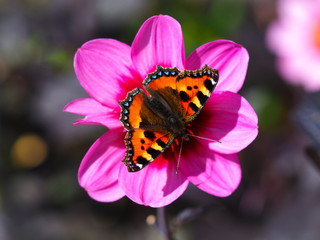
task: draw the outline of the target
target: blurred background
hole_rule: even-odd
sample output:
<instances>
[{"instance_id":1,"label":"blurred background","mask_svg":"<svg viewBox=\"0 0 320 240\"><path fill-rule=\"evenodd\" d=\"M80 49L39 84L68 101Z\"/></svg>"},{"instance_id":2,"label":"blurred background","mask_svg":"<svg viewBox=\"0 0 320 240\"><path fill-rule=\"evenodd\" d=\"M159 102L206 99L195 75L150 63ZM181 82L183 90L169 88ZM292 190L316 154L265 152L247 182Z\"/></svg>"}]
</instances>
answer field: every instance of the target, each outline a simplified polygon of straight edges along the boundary
<instances>
[{"instance_id":1,"label":"blurred background","mask_svg":"<svg viewBox=\"0 0 320 240\"><path fill-rule=\"evenodd\" d=\"M166 208L167 217L177 239L250 239L254 240L275 239L300 239L309 240L320 239L320 201L319 148L320 98L318 93L307 93L300 87L290 85L281 78L275 67L275 56L266 48L265 33L270 23L277 18L276 0L253 0L249 1L227 0L154 0L90 0L0 0L0 240L84 240L129 239L165 239L155 225L156 209L140 206L125 198L113 203L99 203L91 199L77 183L77 170L84 155L94 141L106 131L104 127L84 125L71 126L78 116L61 111L69 101L88 96L80 85L73 71L73 57L76 50L86 41L96 38L114 38L130 45L142 23L152 15L167 14L178 20L182 26L187 56L200 45L216 39L229 39L241 44L247 49L250 55L250 62L245 84L240 93L252 104L259 117L259 135L253 143L239 154L243 171L243 178L240 186L231 197L220 199L205 193L190 184L188 190L176 201Z\"/></svg>"}]
</instances>

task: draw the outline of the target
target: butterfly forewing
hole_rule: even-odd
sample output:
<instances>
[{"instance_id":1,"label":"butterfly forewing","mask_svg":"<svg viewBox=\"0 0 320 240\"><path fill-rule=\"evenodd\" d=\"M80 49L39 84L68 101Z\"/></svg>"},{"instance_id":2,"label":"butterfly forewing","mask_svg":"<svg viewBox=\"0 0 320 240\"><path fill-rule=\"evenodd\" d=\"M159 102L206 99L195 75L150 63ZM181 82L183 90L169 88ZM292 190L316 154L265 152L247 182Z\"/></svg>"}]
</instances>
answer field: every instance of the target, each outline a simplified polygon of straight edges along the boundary
<instances>
[{"instance_id":1,"label":"butterfly forewing","mask_svg":"<svg viewBox=\"0 0 320 240\"><path fill-rule=\"evenodd\" d=\"M178 75L181 71L176 68L164 68L159 65L158 64L156 71L152 72L153 73L148 74L147 78L143 81L143 85L147 87L156 91L161 91L166 88L168 88L172 90L176 90L176 79Z\"/></svg>"},{"instance_id":2,"label":"butterfly forewing","mask_svg":"<svg viewBox=\"0 0 320 240\"><path fill-rule=\"evenodd\" d=\"M119 103L121 107L121 115L120 120L125 128L128 130L139 127L141 120L140 112L143 105L143 99L139 88L136 88L127 94L127 96L125 100L119 102Z\"/></svg>"},{"instance_id":3,"label":"butterfly forewing","mask_svg":"<svg viewBox=\"0 0 320 240\"><path fill-rule=\"evenodd\" d=\"M121 115L120 120L125 128L128 130L140 128L147 128L151 126L153 127L158 126L158 128L164 125L164 121L160 118L153 112L144 104L143 94L143 90L136 88L127 94L127 96L125 100L119 102L121 109Z\"/></svg>"},{"instance_id":4,"label":"butterfly forewing","mask_svg":"<svg viewBox=\"0 0 320 240\"><path fill-rule=\"evenodd\" d=\"M181 72L177 78L177 93L179 98L180 106L182 107L186 123L190 123L197 116L204 105L209 98L217 84L219 75L217 70L211 68L206 65L201 69L190 71L186 70L183 72Z\"/></svg>"},{"instance_id":5,"label":"butterfly forewing","mask_svg":"<svg viewBox=\"0 0 320 240\"><path fill-rule=\"evenodd\" d=\"M164 68L158 65L156 71L152 72L153 73L148 74L147 78L143 82L143 86L149 93L155 97L160 97L165 100L170 107L171 111L175 111L177 115L182 115L181 111L179 99L177 93L176 87L177 81L177 77L181 71L176 68Z\"/></svg>"}]
</instances>

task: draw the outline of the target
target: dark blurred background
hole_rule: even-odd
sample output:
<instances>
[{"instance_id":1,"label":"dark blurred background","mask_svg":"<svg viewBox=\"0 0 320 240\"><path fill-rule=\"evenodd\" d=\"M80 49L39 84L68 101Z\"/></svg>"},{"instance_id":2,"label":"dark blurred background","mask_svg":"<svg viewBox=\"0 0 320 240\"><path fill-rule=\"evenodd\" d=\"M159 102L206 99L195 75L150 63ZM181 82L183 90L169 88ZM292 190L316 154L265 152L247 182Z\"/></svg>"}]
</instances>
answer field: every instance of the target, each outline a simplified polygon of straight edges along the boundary
<instances>
[{"instance_id":1,"label":"dark blurred background","mask_svg":"<svg viewBox=\"0 0 320 240\"><path fill-rule=\"evenodd\" d=\"M130 45L141 24L152 15L167 14L178 20L182 26L187 57L197 46L216 39L230 39L243 45L249 51L250 61L246 81L240 93L248 99L259 116L259 136L249 147L240 153L243 175L242 183L236 192L228 198L220 199L205 193L191 185L179 199L166 208L167 217L177 239L248 239L255 240L274 239L287 240L298 239L311 240L320 239L320 204L319 143L314 132L309 130L308 114L316 112L319 116L320 99L316 94L308 95L301 88L289 86L279 77L274 66L274 58L265 45L265 31L271 21L277 17L275 1L265 0L240 1L236 0L178 0L174 1L164 0L90 0L0 0L0 240L90 240L123 239L164 239L154 223L157 209L140 206L125 198L113 203L99 203L89 198L85 191L79 187L77 180L77 170L83 157L90 146L106 129L100 126L71 126L78 116L62 112L63 107L72 100L88 96L76 78L73 68L73 57L76 50L86 41L96 38L115 38Z\"/></svg>"}]
</instances>

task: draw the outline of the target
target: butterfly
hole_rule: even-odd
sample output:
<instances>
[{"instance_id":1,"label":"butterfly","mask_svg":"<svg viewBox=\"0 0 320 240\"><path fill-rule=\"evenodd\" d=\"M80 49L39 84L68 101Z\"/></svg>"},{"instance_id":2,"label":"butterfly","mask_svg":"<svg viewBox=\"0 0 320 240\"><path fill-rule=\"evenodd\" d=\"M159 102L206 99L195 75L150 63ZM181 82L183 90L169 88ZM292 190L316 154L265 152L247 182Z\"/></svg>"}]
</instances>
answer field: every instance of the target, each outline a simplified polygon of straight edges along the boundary
<instances>
[{"instance_id":1,"label":"butterfly","mask_svg":"<svg viewBox=\"0 0 320 240\"><path fill-rule=\"evenodd\" d=\"M197 116L215 88L218 82L219 75L217 70L205 65L202 69L181 71L176 68L164 68L158 65L155 71L149 74L143 82L143 86L147 93L143 89L137 88L129 92L124 100L119 102L121 109L121 113L120 120L123 126L127 131L125 138L126 154L122 161L126 165L129 172L135 172L141 170L164 152L174 141L179 135L188 141L188 128L190 124Z\"/></svg>"}]
</instances>

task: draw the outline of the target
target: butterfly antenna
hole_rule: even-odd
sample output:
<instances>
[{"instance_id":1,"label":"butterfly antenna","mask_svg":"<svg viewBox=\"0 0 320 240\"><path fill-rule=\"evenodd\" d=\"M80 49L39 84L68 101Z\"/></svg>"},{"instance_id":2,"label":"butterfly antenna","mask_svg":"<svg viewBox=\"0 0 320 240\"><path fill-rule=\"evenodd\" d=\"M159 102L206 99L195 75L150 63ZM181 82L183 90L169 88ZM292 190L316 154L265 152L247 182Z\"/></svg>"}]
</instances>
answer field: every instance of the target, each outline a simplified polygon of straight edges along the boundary
<instances>
[{"instance_id":1,"label":"butterfly antenna","mask_svg":"<svg viewBox=\"0 0 320 240\"><path fill-rule=\"evenodd\" d=\"M178 174L178 170L181 156L182 149L183 143L183 137L182 137L180 149L179 154L178 161L177 165L176 174Z\"/></svg>"},{"instance_id":2,"label":"butterfly antenna","mask_svg":"<svg viewBox=\"0 0 320 240\"><path fill-rule=\"evenodd\" d=\"M187 135L202 139L215 142L222 143L221 141L216 140L203 137L195 135L189 134L187 134Z\"/></svg>"}]
</instances>

